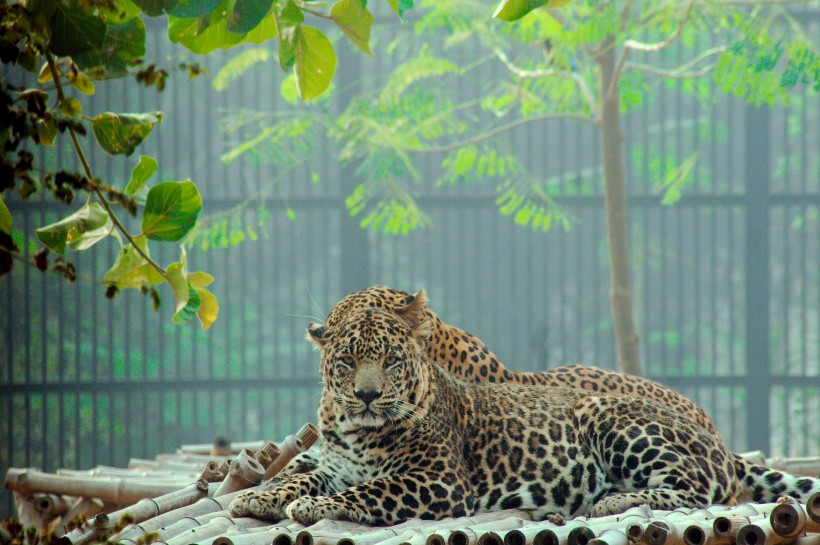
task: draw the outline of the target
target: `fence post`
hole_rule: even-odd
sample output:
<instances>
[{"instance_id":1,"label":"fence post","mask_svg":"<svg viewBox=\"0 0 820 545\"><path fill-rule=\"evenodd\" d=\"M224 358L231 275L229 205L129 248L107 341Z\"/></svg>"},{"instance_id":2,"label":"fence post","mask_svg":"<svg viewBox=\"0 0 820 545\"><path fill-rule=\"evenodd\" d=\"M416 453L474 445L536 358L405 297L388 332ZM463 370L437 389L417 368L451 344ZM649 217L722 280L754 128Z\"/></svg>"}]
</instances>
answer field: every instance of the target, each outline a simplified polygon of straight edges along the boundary
<instances>
[{"instance_id":1,"label":"fence post","mask_svg":"<svg viewBox=\"0 0 820 545\"><path fill-rule=\"evenodd\" d=\"M770 225L769 188L771 172L770 151L770 112L768 108L746 105L745 110L745 167L746 183L744 206L745 239L744 243L745 305L745 355L746 361L747 449L770 452L770 406L771 382L769 377L770 349L770 325L769 321L770 299Z\"/></svg>"},{"instance_id":2,"label":"fence post","mask_svg":"<svg viewBox=\"0 0 820 545\"><path fill-rule=\"evenodd\" d=\"M340 201L338 205L341 214L339 240L341 247L339 288L342 297L370 285L370 267L368 233L360 227L360 217L350 217L344 202L346 196L352 193L359 182L356 173L356 165L353 160L344 164L338 165L339 179L341 191ZM346 43L337 48L338 61L334 82L338 99L339 113L349 104L350 99L356 96L361 91L362 65L362 54L359 50L353 51Z\"/></svg>"}]
</instances>

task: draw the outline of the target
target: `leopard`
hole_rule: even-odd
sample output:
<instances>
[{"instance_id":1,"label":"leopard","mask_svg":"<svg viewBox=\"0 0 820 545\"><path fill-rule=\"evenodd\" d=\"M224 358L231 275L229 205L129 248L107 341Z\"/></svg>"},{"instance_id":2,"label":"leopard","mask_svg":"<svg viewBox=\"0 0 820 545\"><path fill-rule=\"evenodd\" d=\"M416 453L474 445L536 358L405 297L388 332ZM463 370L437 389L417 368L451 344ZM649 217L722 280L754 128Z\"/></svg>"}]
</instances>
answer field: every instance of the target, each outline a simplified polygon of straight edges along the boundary
<instances>
[{"instance_id":1,"label":"leopard","mask_svg":"<svg viewBox=\"0 0 820 545\"><path fill-rule=\"evenodd\" d=\"M641 377L594 366L575 364L537 372L524 372L509 370L480 338L444 321L427 305L428 298L424 289L413 294L385 286L372 286L346 296L337 303L326 317L324 324L330 326L336 325L352 312L367 308L378 308L395 314L411 324L427 319L433 324L433 333L426 350L430 358L454 376L468 382L508 382L547 387L570 387L596 392L607 392L651 398L683 414L687 415L717 437L718 429L707 413L688 398L672 389L657 382Z\"/></svg>"},{"instance_id":2,"label":"leopard","mask_svg":"<svg viewBox=\"0 0 820 545\"><path fill-rule=\"evenodd\" d=\"M273 521L288 518L306 525L325 519L381 526L397 524L413 518L428 520L465 516L502 509L526 509L535 518L609 515L643 504L655 509L731 504L748 488L757 488L763 501L785 494L802 501L820 488L820 479L794 476L743 461L695 421L651 399L568 388L548 388L514 383L466 382L451 375L429 358L426 347L435 329L428 318L413 325L383 309L369 308L349 313L333 326L313 324L306 335L321 351L320 375L323 385L318 412L321 439L318 453L305 452L292 460L283 475L270 480L267 489L245 492L232 500L228 508L232 517L251 516ZM311 455L313 467L306 471L292 470ZM735 471L740 461L747 472L742 476Z\"/></svg>"}]
</instances>

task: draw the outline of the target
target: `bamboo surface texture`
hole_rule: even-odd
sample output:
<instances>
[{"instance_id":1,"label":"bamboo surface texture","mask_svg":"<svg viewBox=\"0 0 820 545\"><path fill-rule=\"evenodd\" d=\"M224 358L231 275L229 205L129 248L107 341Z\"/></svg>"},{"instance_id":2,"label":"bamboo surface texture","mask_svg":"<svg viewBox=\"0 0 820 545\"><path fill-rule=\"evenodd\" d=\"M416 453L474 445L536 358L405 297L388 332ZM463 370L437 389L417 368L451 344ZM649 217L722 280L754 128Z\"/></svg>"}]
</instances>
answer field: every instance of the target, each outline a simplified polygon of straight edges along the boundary
<instances>
[{"instance_id":1,"label":"bamboo surface texture","mask_svg":"<svg viewBox=\"0 0 820 545\"><path fill-rule=\"evenodd\" d=\"M251 518L232 518L226 510L232 498L248 490L266 488L260 479L279 470L294 456L310 447L319 435L311 424L276 445L268 442L230 444L230 456L213 456L188 446L174 454L158 456L156 460L131 460L128 470L101 466L88 471L64 470L52 475L33 469L11 468L5 478L6 487L14 491L15 501L37 516L32 520L48 522L61 538L62 545L85 545L104 535L112 545L293 545L779 545L820 545L820 493L814 494L804 505L784 497L778 503L711 507L704 509L653 510L641 505L621 514L604 517L549 518L545 521L532 521L528 511L510 510L432 521L413 519L391 527L369 527L348 522L322 521L308 527L287 519L274 524ZM68 532L67 521L76 516L93 516L83 528ZM144 539L149 533L153 537L148 544ZM221 453L229 452L224 444Z\"/></svg>"}]
</instances>

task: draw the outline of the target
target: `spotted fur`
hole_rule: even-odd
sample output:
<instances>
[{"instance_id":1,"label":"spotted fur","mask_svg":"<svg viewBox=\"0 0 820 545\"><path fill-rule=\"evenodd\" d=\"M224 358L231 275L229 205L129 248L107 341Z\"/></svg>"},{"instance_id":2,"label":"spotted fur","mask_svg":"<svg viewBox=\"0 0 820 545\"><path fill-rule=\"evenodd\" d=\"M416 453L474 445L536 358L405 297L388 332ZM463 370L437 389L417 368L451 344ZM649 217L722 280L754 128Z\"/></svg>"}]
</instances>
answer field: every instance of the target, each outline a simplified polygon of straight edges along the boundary
<instances>
[{"instance_id":1,"label":"spotted fur","mask_svg":"<svg viewBox=\"0 0 820 545\"><path fill-rule=\"evenodd\" d=\"M452 375L467 382L510 382L522 384L577 388L593 392L626 394L653 399L670 408L692 418L717 438L718 432L710 417L690 399L659 383L640 377L596 367L583 365L571 365L540 372L522 372L510 371L480 339L456 327L443 322L433 311L426 306L427 298L424 290L411 294L384 286L375 286L354 293L343 298L332 310L325 321L325 326L334 326L351 313L365 308L378 308L399 316L412 325L424 319L430 320L433 325L433 332L426 350L431 359L448 371Z\"/></svg>"},{"instance_id":2,"label":"spotted fur","mask_svg":"<svg viewBox=\"0 0 820 545\"><path fill-rule=\"evenodd\" d=\"M411 326L392 313L371 308L350 313L335 325L310 327L309 336L322 351L321 375L324 385L319 408L321 439L318 454L304 454L293 461L267 491L240 494L228 507L233 516L250 515L270 520L290 518L308 525L324 518L380 525L399 523L410 518L435 519L508 508L532 509L538 514L557 513L567 516L612 514L642 503L661 510L733 502L750 490L765 501L784 493L803 499L820 487L820 480L800 478L749 465L749 474L736 475L738 457L727 450L721 441L687 417L650 399L563 388L547 388L517 384L467 383L454 378L430 360L425 347L434 328L428 319Z\"/></svg>"}]
</instances>

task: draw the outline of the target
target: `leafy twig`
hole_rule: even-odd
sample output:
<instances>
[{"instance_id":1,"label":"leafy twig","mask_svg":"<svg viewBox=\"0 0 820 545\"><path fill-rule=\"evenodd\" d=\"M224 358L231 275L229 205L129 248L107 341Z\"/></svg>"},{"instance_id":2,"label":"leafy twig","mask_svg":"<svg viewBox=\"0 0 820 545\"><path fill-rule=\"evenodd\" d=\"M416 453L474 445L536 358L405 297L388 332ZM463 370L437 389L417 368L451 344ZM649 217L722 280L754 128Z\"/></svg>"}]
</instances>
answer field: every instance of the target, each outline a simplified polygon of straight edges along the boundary
<instances>
[{"instance_id":1,"label":"leafy twig","mask_svg":"<svg viewBox=\"0 0 820 545\"><path fill-rule=\"evenodd\" d=\"M120 221L114 212L110 204L103 194L99 186L96 182L89 164L81 147L75 131L73 127L69 126L68 129L75 151L80 161L86 176L92 188L93 193L97 196L111 219L113 223L123 236L146 261L160 273L162 277L168 280L166 271L158 264L154 261L136 244L134 239ZM53 77L59 101L63 103L65 99L65 95L62 86L59 73L52 55L47 49L45 54L48 65Z\"/></svg>"}]
</instances>

